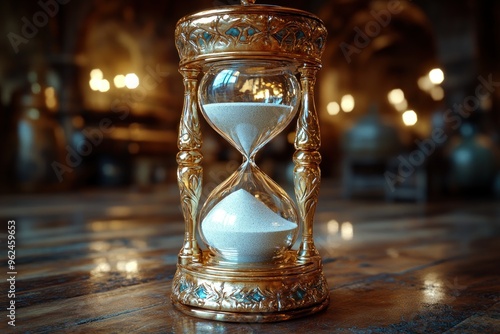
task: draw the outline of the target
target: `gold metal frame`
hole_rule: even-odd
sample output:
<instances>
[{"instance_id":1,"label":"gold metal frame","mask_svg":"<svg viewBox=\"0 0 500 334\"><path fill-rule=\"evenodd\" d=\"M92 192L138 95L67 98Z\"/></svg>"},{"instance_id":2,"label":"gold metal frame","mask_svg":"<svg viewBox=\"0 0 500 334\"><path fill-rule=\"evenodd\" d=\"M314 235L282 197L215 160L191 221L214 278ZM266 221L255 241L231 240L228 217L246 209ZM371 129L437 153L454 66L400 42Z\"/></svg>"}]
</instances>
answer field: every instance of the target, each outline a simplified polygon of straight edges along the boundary
<instances>
[{"instance_id":1,"label":"gold metal frame","mask_svg":"<svg viewBox=\"0 0 500 334\"><path fill-rule=\"evenodd\" d=\"M174 305L184 313L203 318L223 321L242 322L259 322L280 321L315 313L327 307L329 300L329 290L322 271L322 263L313 241L313 224L320 183L320 138L318 118L314 103L314 87L317 70L321 67L321 59L327 35L325 26L320 19L304 11L275 6L253 5L254 1L242 0L240 6L232 6L201 12L181 19L176 26L176 44L180 57L180 72L183 76L185 89L184 103L179 130L177 159L178 167L177 175L185 226L184 244L179 254L177 270L173 282L171 299ZM275 263L257 265L214 263L208 250L202 251L196 242L196 230L202 185L202 138L200 129L197 98L198 80L206 63L227 60L249 59L280 60L296 64L300 78L302 93L295 140L294 169L294 189L302 228L300 249L287 251L283 259Z\"/></svg>"}]
</instances>

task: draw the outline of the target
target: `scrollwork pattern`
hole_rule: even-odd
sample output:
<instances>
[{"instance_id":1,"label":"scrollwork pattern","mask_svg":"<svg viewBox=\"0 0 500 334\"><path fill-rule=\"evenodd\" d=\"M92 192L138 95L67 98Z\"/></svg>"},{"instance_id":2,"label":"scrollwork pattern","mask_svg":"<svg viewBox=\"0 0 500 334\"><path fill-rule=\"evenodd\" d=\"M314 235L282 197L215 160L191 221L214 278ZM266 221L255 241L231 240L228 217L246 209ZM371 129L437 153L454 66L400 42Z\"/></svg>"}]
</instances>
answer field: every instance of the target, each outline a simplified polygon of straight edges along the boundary
<instances>
[{"instance_id":1,"label":"scrollwork pattern","mask_svg":"<svg viewBox=\"0 0 500 334\"><path fill-rule=\"evenodd\" d=\"M201 163L203 157L201 153L202 138L197 109L197 100L196 95L198 70L193 69L183 68L181 71L184 77L185 93L183 110L179 127L178 144L179 152L177 156L178 169L177 170L177 179L180 192L181 206L185 223L185 236L184 245L179 254L179 259L181 262L188 263L192 261L196 262L200 260L201 251L198 247L195 234L196 220L197 212L201 195L203 171Z\"/></svg>"},{"instance_id":2,"label":"scrollwork pattern","mask_svg":"<svg viewBox=\"0 0 500 334\"><path fill-rule=\"evenodd\" d=\"M313 305L321 302L327 298L329 293L326 281L323 275L319 275L296 277L294 282L281 283L277 280L271 280L267 282L254 282L254 284L243 284L227 282L220 280L205 280L177 271L173 283L172 299L181 302L182 304L216 310L229 310L233 312L275 312L292 310Z\"/></svg>"},{"instance_id":3,"label":"scrollwork pattern","mask_svg":"<svg viewBox=\"0 0 500 334\"><path fill-rule=\"evenodd\" d=\"M245 11L231 10L215 12L208 12L204 15L191 16L180 20L176 28L176 45L183 65L184 64L214 56L221 53L238 53L246 55L267 53L290 58L290 53L313 63L320 63L320 58L325 46L327 32L323 23L318 19L312 16L298 14L294 11L271 11L267 8L260 6L252 6Z\"/></svg>"},{"instance_id":4,"label":"scrollwork pattern","mask_svg":"<svg viewBox=\"0 0 500 334\"><path fill-rule=\"evenodd\" d=\"M298 116L295 144L296 151L294 155L294 179L295 193L299 210L299 214L303 224L302 242L299 251L299 258L305 260L318 254L313 241L313 227L315 211L317 205L321 175L320 166L321 156L318 151L321 144L318 118L314 103L314 91L315 75L318 68L310 66L305 66L300 68L302 91L303 92L300 115Z\"/></svg>"}]
</instances>

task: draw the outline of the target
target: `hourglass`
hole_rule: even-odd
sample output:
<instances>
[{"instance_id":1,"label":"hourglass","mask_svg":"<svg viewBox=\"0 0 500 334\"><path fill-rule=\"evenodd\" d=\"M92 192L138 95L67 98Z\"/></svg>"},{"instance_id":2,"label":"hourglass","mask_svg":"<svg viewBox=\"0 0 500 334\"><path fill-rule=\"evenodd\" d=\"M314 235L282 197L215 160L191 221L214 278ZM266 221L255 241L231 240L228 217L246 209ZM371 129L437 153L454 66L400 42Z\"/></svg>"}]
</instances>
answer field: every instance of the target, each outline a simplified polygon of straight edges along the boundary
<instances>
[{"instance_id":1,"label":"hourglass","mask_svg":"<svg viewBox=\"0 0 500 334\"><path fill-rule=\"evenodd\" d=\"M237 60L212 64L204 76L199 89L199 99L202 113L213 128L235 147L243 156L243 163L236 172L212 192L201 210L200 221L200 237L216 257L222 260L234 262L268 262L282 255L283 251L289 248L295 240L298 230L297 211L292 200L279 186L259 169L253 160L258 150L284 129L294 116L298 108L299 84L289 65L278 61Z\"/></svg>"},{"instance_id":2,"label":"hourglass","mask_svg":"<svg viewBox=\"0 0 500 334\"><path fill-rule=\"evenodd\" d=\"M184 78L185 96L179 131L178 180L185 226L185 236L172 286L172 302L182 312L202 318L225 321L260 322L285 320L317 312L325 308L329 300L328 288L322 270L322 262L313 242L313 222L320 182L319 127L313 99L315 75L321 64L320 58L324 48L326 29L318 18L307 12L276 6L253 5L253 1L242 1L241 5L225 7L188 16L179 21L176 28L176 45L181 58L180 71ZM210 125L242 155L242 163L234 173L212 191L200 209L203 170L201 149L202 143L199 119L199 111ZM255 157L261 148L281 132L297 116L294 162L294 185L295 201L255 163ZM205 247L200 249L197 235ZM298 249L292 249L297 240Z\"/></svg>"}]
</instances>

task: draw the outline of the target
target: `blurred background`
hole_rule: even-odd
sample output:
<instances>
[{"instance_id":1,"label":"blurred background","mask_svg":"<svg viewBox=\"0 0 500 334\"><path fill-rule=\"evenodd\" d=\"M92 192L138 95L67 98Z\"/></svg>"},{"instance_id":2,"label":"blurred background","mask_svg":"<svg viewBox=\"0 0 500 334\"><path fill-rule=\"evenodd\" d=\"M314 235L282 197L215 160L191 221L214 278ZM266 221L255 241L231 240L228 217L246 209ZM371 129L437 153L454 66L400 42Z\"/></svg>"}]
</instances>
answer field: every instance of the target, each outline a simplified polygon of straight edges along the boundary
<instances>
[{"instance_id":1,"label":"blurred background","mask_svg":"<svg viewBox=\"0 0 500 334\"><path fill-rule=\"evenodd\" d=\"M269 1L256 2L294 7L315 13L326 23L329 37L316 87L316 102L322 133L322 177L345 198L370 198L391 201L425 201L442 198L492 198L500 196L500 2L493 0L413 0L328 0ZM183 87L174 40L175 23L183 16L197 11L240 2L232 0L167 1L135 0L84 1L80 0L20 0L0 2L1 31L0 48L0 135L2 146L0 158L0 192L5 194L63 192L85 189L154 189L159 186L176 184L176 136L183 100ZM205 183L208 192L238 167L241 157L203 122ZM258 165L282 184L291 183L294 125L262 149L258 157Z\"/></svg>"}]
</instances>

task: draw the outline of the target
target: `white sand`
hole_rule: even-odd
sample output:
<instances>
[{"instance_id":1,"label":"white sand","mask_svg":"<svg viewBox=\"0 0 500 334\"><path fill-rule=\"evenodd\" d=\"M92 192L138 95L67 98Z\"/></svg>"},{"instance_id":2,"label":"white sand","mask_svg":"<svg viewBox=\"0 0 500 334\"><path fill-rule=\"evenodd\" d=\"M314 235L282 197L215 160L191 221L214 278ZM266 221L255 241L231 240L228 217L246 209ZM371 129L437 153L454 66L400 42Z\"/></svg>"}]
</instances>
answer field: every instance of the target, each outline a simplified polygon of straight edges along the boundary
<instances>
[{"instance_id":1,"label":"white sand","mask_svg":"<svg viewBox=\"0 0 500 334\"><path fill-rule=\"evenodd\" d=\"M255 147L259 145L265 140L271 139L270 133L278 134L288 123L285 120L289 121L293 107L267 103L239 103L216 103L203 105L204 110L206 115L215 126L234 140L235 144L242 148L244 155L249 156Z\"/></svg>"},{"instance_id":2,"label":"white sand","mask_svg":"<svg viewBox=\"0 0 500 334\"><path fill-rule=\"evenodd\" d=\"M275 213L246 190L240 189L226 197L216 205L202 221L201 228L206 241L211 246L219 250L224 258L231 261L248 262L258 262L271 260L277 249L290 246L294 232L297 227L296 223L287 220Z\"/></svg>"}]
</instances>

